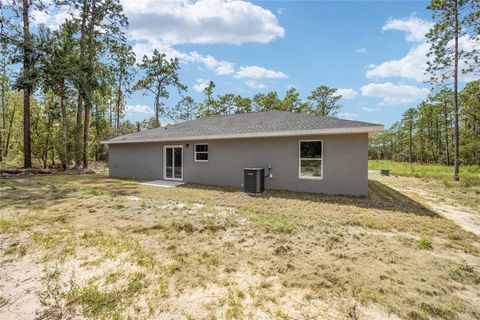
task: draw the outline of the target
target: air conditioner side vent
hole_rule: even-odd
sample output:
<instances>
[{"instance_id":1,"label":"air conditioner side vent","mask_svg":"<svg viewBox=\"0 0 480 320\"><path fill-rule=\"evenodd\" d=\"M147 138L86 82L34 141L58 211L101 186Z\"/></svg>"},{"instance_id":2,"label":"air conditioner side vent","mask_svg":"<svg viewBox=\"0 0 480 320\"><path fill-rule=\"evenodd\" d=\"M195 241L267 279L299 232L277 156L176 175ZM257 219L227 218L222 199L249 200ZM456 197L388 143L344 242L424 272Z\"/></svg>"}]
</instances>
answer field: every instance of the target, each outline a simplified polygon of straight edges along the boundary
<instances>
[{"instance_id":1,"label":"air conditioner side vent","mask_svg":"<svg viewBox=\"0 0 480 320\"><path fill-rule=\"evenodd\" d=\"M264 192L265 186L265 168L244 168L244 191L247 193L260 193Z\"/></svg>"}]
</instances>

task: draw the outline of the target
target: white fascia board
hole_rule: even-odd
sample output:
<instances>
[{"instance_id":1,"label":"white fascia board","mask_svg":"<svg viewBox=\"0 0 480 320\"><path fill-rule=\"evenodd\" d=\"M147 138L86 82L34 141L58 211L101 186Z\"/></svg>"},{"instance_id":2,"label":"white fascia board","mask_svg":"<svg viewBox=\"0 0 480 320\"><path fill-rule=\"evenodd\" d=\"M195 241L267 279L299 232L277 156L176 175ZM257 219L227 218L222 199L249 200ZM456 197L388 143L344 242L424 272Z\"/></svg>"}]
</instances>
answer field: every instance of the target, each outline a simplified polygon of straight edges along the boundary
<instances>
[{"instance_id":1,"label":"white fascia board","mask_svg":"<svg viewBox=\"0 0 480 320\"><path fill-rule=\"evenodd\" d=\"M171 142L172 141L187 141L210 140L230 139L253 138L281 137L296 136L325 135L350 134L361 133L368 133L369 137L373 136L380 132L384 131L384 125L377 125L375 126L362 127L340 128L305 130L291 130L287 131L265 132L242 133L238 134L204 135L206 136L189 136L179 137L157 138L145 140L140 139L136 140L102 141L101 144L114 144L137 143Z\"/></svg>"}]
</instances>

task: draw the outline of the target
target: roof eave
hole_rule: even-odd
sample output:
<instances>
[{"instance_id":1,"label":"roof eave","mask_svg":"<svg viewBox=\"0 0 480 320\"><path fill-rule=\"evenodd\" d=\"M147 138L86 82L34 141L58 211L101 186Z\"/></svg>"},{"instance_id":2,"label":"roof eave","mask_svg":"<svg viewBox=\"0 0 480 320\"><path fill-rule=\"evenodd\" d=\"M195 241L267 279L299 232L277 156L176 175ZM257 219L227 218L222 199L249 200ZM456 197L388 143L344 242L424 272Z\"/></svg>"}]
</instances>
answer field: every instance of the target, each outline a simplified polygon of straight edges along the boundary
<instances>
[{"instance_id":1,"label":"roof eave","mask_svg":"<svg viewBox=\"0 0 480 320\"><path fill-rule=\"evenodd\" d=\"M143 143L165 142L178 141L209 140L231 139L252 138L281 137L296 136L321 135L352 134L361 133L368 133L369 137L373 136L380 132L384 131L384 125L373 125L373 126L342 128L319 129L311 130L294 130L270 132L257 132L251 133L229 134L214 135L194 136L175 137L161 138L132 140L104 141L100 142L103 144L108 144Z\"/></svg>"}]
</instances>

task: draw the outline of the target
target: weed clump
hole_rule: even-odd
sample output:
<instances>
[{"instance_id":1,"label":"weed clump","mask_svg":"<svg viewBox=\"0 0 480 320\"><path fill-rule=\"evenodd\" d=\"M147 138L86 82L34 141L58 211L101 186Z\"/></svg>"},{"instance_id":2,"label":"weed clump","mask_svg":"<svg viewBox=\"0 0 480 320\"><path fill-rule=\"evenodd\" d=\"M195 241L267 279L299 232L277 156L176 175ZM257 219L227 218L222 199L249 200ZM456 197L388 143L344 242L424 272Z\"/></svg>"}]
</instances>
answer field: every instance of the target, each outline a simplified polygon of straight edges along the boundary
<instances>
[{"instance_id":1,"label":"weed clump","mask_svg":"<svg viewBox=\"0 0 480 320\"><path fill-rule=\"evenodd\" d=\"M432 250L433 248L432 242L430 238L425 236L422 236L418 243L418 245L419 249L428 250Z\"/></svg>"}]
</instances>

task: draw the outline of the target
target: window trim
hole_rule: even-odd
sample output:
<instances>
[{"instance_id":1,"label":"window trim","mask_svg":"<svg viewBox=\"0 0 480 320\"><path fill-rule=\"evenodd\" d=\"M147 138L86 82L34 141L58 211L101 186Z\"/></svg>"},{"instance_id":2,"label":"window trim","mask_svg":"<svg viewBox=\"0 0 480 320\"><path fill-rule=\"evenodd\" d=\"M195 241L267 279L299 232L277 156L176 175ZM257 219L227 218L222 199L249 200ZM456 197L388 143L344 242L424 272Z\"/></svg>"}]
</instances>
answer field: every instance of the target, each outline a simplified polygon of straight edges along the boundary
<instances>
[{"instance_id":1,"label":"window trim","mask_svg":"<svg viewBox=\"0 0 480 320\"><path fill-rule=\"evenodd\" d=\"M205 152L206 151L202 151L198 152L196 150L196 146L199 145L207 145L208 148L208 143L195 143L194 146L194 162L206 162L210 161L208 159L206 160L197 160L197 153L206 153L207 155L208 158L209 156L209 150Z\"/></svg>"},{"instance_id":2,"label":"window trim","mask_svg":"<svg viewBox=\"0 0 480 320\"><path fill-rule=\"evenodd\" d=\"M313 139L309 140L299 140L298 147L298 178L300 179L315 180L322 180L324 176L324 144L323 139ZM301 143L304 142L321 142L321 146L322 150L321 158L301 158ZM321 175L320 177L310 176L302 176L301 171L301 160L320 160L321 162Z\"/></svg>"}]
</instances>

